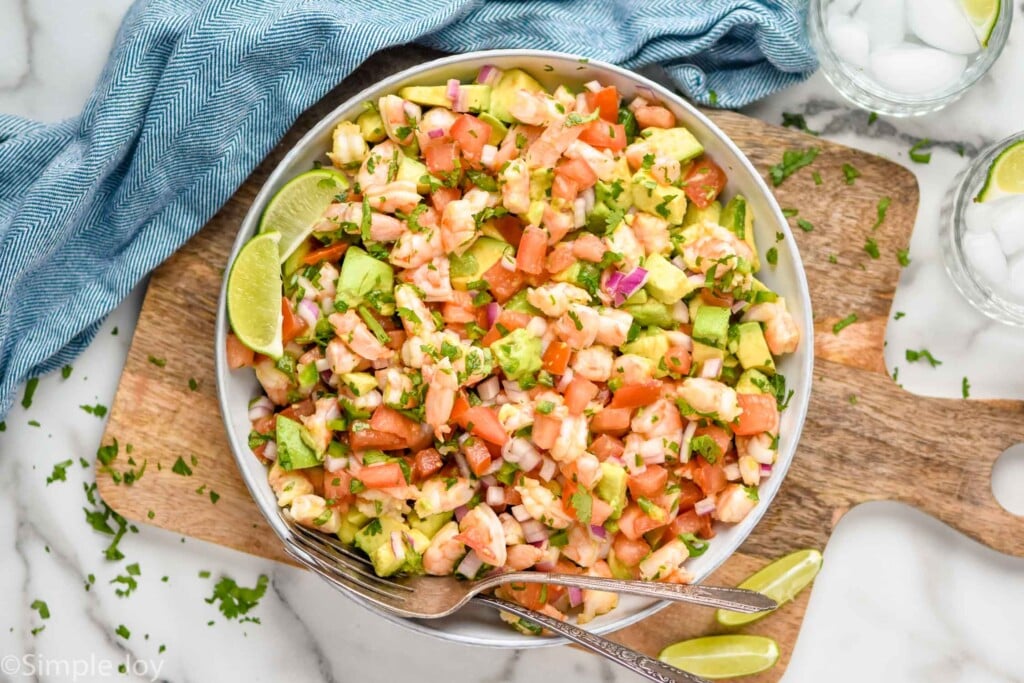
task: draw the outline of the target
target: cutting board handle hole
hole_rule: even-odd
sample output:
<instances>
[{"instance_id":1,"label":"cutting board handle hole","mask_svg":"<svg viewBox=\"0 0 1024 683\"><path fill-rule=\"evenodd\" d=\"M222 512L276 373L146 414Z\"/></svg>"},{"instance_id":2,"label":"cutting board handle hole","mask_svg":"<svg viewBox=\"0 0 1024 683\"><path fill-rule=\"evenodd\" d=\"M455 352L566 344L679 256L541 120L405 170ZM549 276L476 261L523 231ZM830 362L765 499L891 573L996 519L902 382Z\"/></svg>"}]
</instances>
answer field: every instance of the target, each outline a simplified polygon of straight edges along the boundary
<instances>
[{"instance_id":1,"label":"cutting board handle hole","mask_svg":"<svg viewBox=\"0 0 1024 683\"><path fill-rule=\"evenodd\" d=\"M1005 450L994 463L992 470L992 492L998 503L1011 514L1024 516L1024 443L1018 443Z\"/></svg>"}]
</instances>

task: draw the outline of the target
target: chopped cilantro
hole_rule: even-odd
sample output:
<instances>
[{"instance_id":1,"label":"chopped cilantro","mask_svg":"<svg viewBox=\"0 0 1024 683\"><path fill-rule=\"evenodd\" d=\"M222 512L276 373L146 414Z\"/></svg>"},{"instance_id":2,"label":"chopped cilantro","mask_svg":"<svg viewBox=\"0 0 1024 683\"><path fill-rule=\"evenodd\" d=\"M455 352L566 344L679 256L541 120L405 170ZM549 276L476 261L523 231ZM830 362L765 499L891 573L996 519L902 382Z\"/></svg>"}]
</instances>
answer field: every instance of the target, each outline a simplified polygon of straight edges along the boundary
<instances>
[{"instance_id":1,"label":"chopped cilantro","mask_svg":"<svg viewBox=\"0 0 1024 683\"><path fill-rule=\"evenodd\" d=\"M125 639L130 639L130 632L128 628L122 624L117 627L115 631L116 634Z\"/></svg>"},{"instance_id":2,"label":"chopped cilantro","mask_svg":"<svg viewBox=\"0 0 1024 683\"><path fill-rule=\"evenodd\" d=\"M816 186L822 185L823 181L822 177L818 171L814 171L812 174L812 178Z\"/></svg>"},{"instance_id":3,"label":"chopped cilantro","mask_svg":"<svg viewBox=\"0 0 1024 683\"><path fill-rule=\"evenodd\" d=\"M805 232L809 232L813 231L814 227L812 223L802 217L797 220L797 226Z\"/></svg>"},{"instance_id":4,"label":"chopped cilantro","mask_svg":"<svg viewBox=\"0 0 1024 683\"><path fill-rule=\"evenodd\" d=\"M929 363L932 368L942 364L942 361L937 360L928 350L924 349L917 351L907 349L905 353L906 360L910 362L916 362L920 360L923 360Z\"/></svg>"},{"instance_id":5,"label":"chopped cilantro","mask_svg":"<svg viewBox=\"0 0 1024 683\"><path fill-rule=\"evenodd\" d=\"M55 464L52 473L46 480L46 484L48 485L57 481L66 481L66 469L73 464L73 461L69 459Z\"/></svg>"},{"instance_id":6,"label":"chopped cilantro","mask_svg":"<svg viewBox=\"0 0 1024 683\"><path fill-rule=\"evenodd\" d=\"M970 394L970 389L971 385L967 377L965 375L962 379L961 390L962 388L962 395L964 399L969 398Z\"/></svg>"},{"instance_id":7,"label":"chopped cilantro","mask_svg":"<svg viewBox=\"0 0 1024 683\"><path fill-rule=\"evenodd\" d=\"M152 355L148 355L148 361L152 364L158 367L163 368L165 367L167 363L166 359L156 357Z\"/></svg>"},{"instance_id":8,"label":"chopped cilantro","mask_svg":"<svg viewBox=\"0 0 1024 683\"><path fill-rule=\"evenodd\" d=\"M886 217L887 211L891 202L891 197L885 196L879 200L877 207L877 219L871 230L875 230L882 225Z\"/></svg>"},{"instance_id":9,"label":"chopped cilantro","mask_svg":"<svg viewBox=\"0 0 1024 683\"><path fill-rule=\"evenodd\" d=\"M838 334L845 328L857 321L857 314L851 312L851 314L842 319L834 324L832 329L833 329L834 334Z\"/></svg>"},{"instance_id":10,"label":"chopped cilantro","mask_svg":"<svg viewBox=\"0 0 1024 683\"><path fill-rule=\"evenodd\" d=\"M72 373L73 369L71 365L66 365L62 367L61 374L63 379L69 378Z\"/></svg>"},{"instance_id":11,"label":"chopped cilantro","mask_svg":"<svg viewBox=\"0 0 1024 683\"><path fill-rule=\"evenodd\" d=\"M809 128L803 114L797 114L786 112L782 112L782 127L794 128L815 136L819 135L821 131L816 131Z\"/></svg>"},{"instance_id":12,"label":"chopped cilantro","mask_svg":"<svg viewBox=\"0 0 1024 683\"><path fill-rule=\"evenodd\" d=\"M783 216L788 218L793 217L798 215L798 210L795 208L783 208L782 211Z\"/></svg>"},{"instance_id":13,"label":"chopped cilantro","mask_svg":"<svg viewBox=\"0 0 1024 683\"><path fill-rule=\"evenodd\" d=\"M856 178L861 177L861 173L849 163L843 163L842 169L845 179L847 185L854 185Z\"/></svg>"},{"instance_id":14,"label":"chopped cilantro","mask_svg":"<svg viewBox=\"0 0 1024 683\"><path fill-rule=\"evenodd\" d=\"M215 585L212 596L205 600L209 605L219 601L218 608L227 619L236 619L240 616L246 614L258 605L259 601L265 594L268 583L268 577L261 573L255 586L251 588L240 586L232 579L226 576L221 578Z\"/></svg>"},{"instance_id":15,"label":"chopped cilantro","mask_svg":"<svg viewBox=\"0 0 1024 683\"><path fill-rule=\"evenodd\" d=\"M778 186L786 179L800 169L811 164L820 152L820 148L811 148L804 150L785 150L782 161L769 169L770 177L774 186Z\"/></svg>"},{"instance_id":16,"label":"chopped cilantro","mask_svg":"<svg viewBox=\"0 0 1024 683\"><path fill-rule=\"evenodd\" d=\"M868 237L863 248L866 253L873 259L877 259L880 257L880 253L878 245L876 241L872 238Z\"/></svg>"},{"instance_id":17,"label":"chopped cilantro","mask_svg":"<svg viewBox=\"0 0 1024 683\"><path fill-rule=\"evenodd\" d=\"M899 263L903 268L910 264L909 249L904 248L902 249L898 249L896 253L897 259Z\"/></svg>"},{"instance_id":18,"label":"chopped cilantro","mask_svg":"<svg viewBox=\"0 0 1024 683\"><path fill-rule=\"evenodd\" d=\"M190 378L188 382L189 389L194 392L198 390L199 382L194 378Z\"/></svg>"},{"instance_id":19,"label":"chopped cilantro","mask_svg":"<svg viewBox=\"0 0 1024 683\"><path fill-rule=\"evenodd\" d=\"M585 489L581 488L572 494L570 501L571 506L575 509L577 519L584 524L590 524L592 512L592 507L593 501L591 496Z\"/></svg>"},{"instance_id":20,"label":"chopped cilantro","mask_svg":"<svg viewBox=\"0 0 1024 683\"><path fill-rule=\"evenodd\" d=\"M180 455L178 457L172 467L172 471L176 474L183 476L190 476L194 473L192 470Z\"/></svg>"},{"instance_id":21,"label":"chopped cilantro","mask_svg":"<svg viewBox=\"0 0 1024 683\"><path fill-rule=\"evenodd\" d=\"M40 618L45 620L50 618L50 612L47 603L42 600L36 599L31 603L30 608L38 612Z\"/></svg>"},{"instance_id":22,"label":"chopped cilantro","mask_svg":"<svg viewBox=\"0 0 1024 683\"><path fill-rule=\"evenodd\" d=\"M931 158L931 152L920 152L920 150L931 145L931 141L927 138L923 138L913 145L908 152L910 159L916 163L925 164L929 163Z\"/></svg>"},{"instance_id":23,"label":"chopped cilantro","mask_svg":"<svg viewBox=\"0 0 1024 683\"><path fill-rule=\"evenodd\" d=\"M33 377L26 382L24 395L21 404L26 409L30 408L32 404L34 395L39 382L39 377Z\"/></svg>"},{"instance_id":24,"label":"chopped cilantro","mask_svg":"<svg viewBox=\"0 0 1024 683\"><path fill-rule=\"evenodd\" d=\"M108 411L107 407L98 403L94 406L84 405L79 406L82 410L89 414L102 418L106 415Z\"/></svg>"},{"instance_id":25,"label":"chopped cilantro","mask_svg":"<svg viewBox=\"0 0 1024 683\"><path fill-rule=\"evenodd\" d=\"M897 311L894 316L894 320L898 320L906 316L905 312L901 311Z\"/></svg>"},{"instance_id":26,"label":"chopped cilantro","mask_svg":"<svg viewBox=\"0 0 1024 683\"><path fill-rule=\"evenodd\" d=\"M769 264L773 266L777 265L778 259L778 252L777 247L773 246L766 251L765 256L766 260Z\"/></svg>"}]
</instances>

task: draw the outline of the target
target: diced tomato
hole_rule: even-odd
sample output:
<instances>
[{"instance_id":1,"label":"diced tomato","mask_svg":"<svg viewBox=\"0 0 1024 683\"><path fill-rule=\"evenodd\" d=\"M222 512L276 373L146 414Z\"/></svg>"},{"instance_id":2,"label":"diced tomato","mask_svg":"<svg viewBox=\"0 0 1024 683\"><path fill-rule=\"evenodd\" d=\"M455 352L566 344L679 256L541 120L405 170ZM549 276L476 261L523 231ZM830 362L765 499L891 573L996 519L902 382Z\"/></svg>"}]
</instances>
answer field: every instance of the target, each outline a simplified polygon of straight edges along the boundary
<instances>
[{"instance_id":1,"label":"diced tomato","mask_svg":"<svg viewBox=\"0 0 1024 683\"><path fill-rule=\"evenodd\" d=\"M267 447L268 441L260 444L253 449L251 449L254 455L261 460L266 461L267 459L265 453Z\"/></svg>"},{"instance_id":2,"label":"diced tomato","mask_svg":"<svg viewBox=\"0 0 1024 683\"><path fill-rule=\"evenodd\" d=\"M617 121L619 105L619 95L615 86L608 86L596 92L589 92L585 93L585 99L587 106L591 112L597 110L601 119L613 123Z\"/></svg>"},{"instance_id":3,"label":"diced tomato","mask_svg":"<svg viewBox=\"0 0 1024 683\"><path fill-rule=\"evenodd\" d=\"M454 290L452 293L452 300L448 301L443 304L441 314L444 321L450 323L460 323L475 322L478 317L478 312L473 303L473 295L466 291Z\"/></svg>"},{"instance_id":4,"label":"diced tomato","mask_svg":"<svg viewBox=\"0 0 1024 683\"><path fill-rule=\"evenodd\" d=\"M467 398L463 392L459 391L456 396L449 420L457 424L461 425L466 412L470 407L470 405Z\"/></svg>"},{"instance_id":5,"label":"diced tomato","mask_svg":"<svg viewBox=\"0 0 1024 683\"><path fill-rule=\"evenodd\" d=\"M630 428L631 409L627 408L610 408L606 407L594 415L590 423L590 429L594 432L601 433L622 434Z\"/></svg>"},{"instance_id":6,"label":"diced tomato","mask_svg":"<svg viewBox=\"0 0 1024 683\"><path fill-rule=\"evenodd\" d=\"M701 528L696 532L698 537L705 540L711 539L716 535L712 525L713 521L711 514L699 516L701 524Z\"/></svg>"},{"instance_id":7,"label":"diced tomato","mask_svg":"<svg viewBox=\"0 0 1024 683\"><path fill-rule=\"evenodd\" d=\"M413 452L417 452L421 450L426 449L432 446L434 442L434 436L433 431L428 425L422 424L417 424L418 433L410 436L405 446Z\"/></svg>"},{"instance_id":8,"label":"diced tomato","mask_svg":"<svg viewBox=\"0 0 1024 683\"><path fill-rule=\"evenodd\" d=\"M494 219L494 225L504 240L510 244L515 248L518 249L523 233L523 228L522 221L517 217L513 215L509 215Z\"/></svg>"},{"instance_id":9,"label":"diced tomato","mask_svg":"<svg viewBox=\"0 0 1024 683\"><path fill-rule=\"evenodd\" d=\"M602 434L591 443L590 450L599 460L603 461L611 457L621 457L624 451L624 445L622 441L616 437L606 434Z\"/></svg>"},{"instance_id":10,"label":"diced tomato","mask_svg":"<svg viewBox=\"0 0 1024 683\"><path fill-rule=\"evenodd\" d=\"M700 290L700 296L702 301L708 305L728 308L732 306L735 300L731 294L723 294L710 289L705 288Z\"/></svg>"},{"instance_id":11,"label":"diced tomato","mask_svg":"<svg viewBox=\"0 0 1024 683\"><path fill-rule=\"evenodd\" d=\"M323 486L324 498L328 501L335 507L352 497L350 486L352 478L350 474L345 470L341 470L333 473L329 472L325 472Z\"/></svg>"},{"instance_id":12,"label":"diced tomato","mask_svg":"<svg viewBox=\"0 0 1024 683\"><path fill-rule=\"evenodd\" d=\"M375 410L370 421L370 425L373 430L399 436L407 443L412 439L418 438L421 434L420 425L416 421L385 405L380 405Z\"/></svg>"},{"instance_id":13,"label":"diced tomato","mask_svg":"<svg viewBox=\"0 0 1024 683\"><path fill-rule=\"evenodd\" d=\"M573 252L573 248L571 244L566 242L559 242L548 254L545 266L547 271L552 274L557 274L568 268L578 261Z\"/></svg>"},{"instance_id":14,"label":"diced tomato","mask_svg":"<svg viewBox=\"0 0 1024 683\"><path fill-rule=\"evenodd\" d=\"M705 436L704 435L711 437L715 442L719 450L719 457L724 456L730 449L732 442L731 434L723 428L716 425L705 425L697 428L693 437Z\"/></svg>"},{"instance_id":15,"label":"diced tomato","mask_svg":"<svg viewBox=\"0 0 1024 683\"><path fill-rule=\"evenodd\" d=\"M439 216L442 214L447 204L461 197L461 192L458 188L440 187L431 192L431 202L435 210Z\"/></svg>"},{"instance_id":16,"label":"diced tomato","mask_svg":"<svg viewBox=\"0 0 1024 683\"><path fill-rule=\"evenodd\" d=\"M596 263L600 262L607 250L607 248L598 236L585 232L579 235L572 242L573 254L580 259Z\"/></svg>"},{"instance_id":17,"label":"diced tomato","mask_svg":"<svg viewBox=\"0 0 1024 683\"><path fill-rule=\"evenodd\" d=\"M599 390L598 386L589 380L579 376L575 376L566 389L564 396L565 403L571 415L581 415L589 402L592 399L598 394Z\"/></svg>"},{"instance_id":18,"label":"diced tomato","mask_svg":"<svg viewBox=\"0 0 1024 683\"><path fill-rule=\"evenodd\" d=\"M536 446L544 450L549 450L554 444L560 432L560 421L547 415L536 414L531 437Z\"/></svg>"},{"instance_id":19,"label":"diced tomato","mask_svg":"<svg viewBox=\"0 0 1024 683\"><path fill-rule=\"evenodd\" d=\"M692 357L691 352L685 347L679 346L669 348L665 355L665 363L669 373L676 376L684 376L689 373L692 363Z\"/></svg>"},{"instance_id":20,"label":"diced tomato","mask_svg":"<svg viewBox=\"0 0 1024 683\"><path fill-rule=\"evenodd\" d=\"M564 175L560 175L556 172L551 189L551 195L553 199L558 199L568 204L574 202L580 191L580 187L576 182Z\"/></svg>"},{"instance_id":21,"label":"diced tomato","mask_svg":"<svg viewBox=\"0 0 1024 683\"><path fill-rule=\"evenodd\" d=\"M323 497L324 485L324 472L323 466L304 468L303 473L313 486L314 492L317 495Z\"/></svg>"},{"instance_id":22,"label":"diced tomato","mask_svg":"<svg viewBox=\"0 0 1024 683\"><path fill-rule=\"evenodd\" d=\"M570 160L566 159L559 163L555 170L555 175L556 179L560 176L564 177L576 183L579 190L585 190L593 186L598 179L597 175L587 162L581 158Z\"/></svg>"},{"instance_id":23,"label":"diced tomato","mask_svg":"<svg viewBox=\"0 0 1024 683\"><path fill-rule=\"evenodd\" d=\"M611 515L613 511L612 506L608 503L596 496L592 496L592 504L590 524L600 526L604 524Z\"/></svg>"},{"instance_id":24,"label":"diced tomato","mask_svg":"<svg viewBox=\"0 0 1024 683\"><path fill-rule=\"evenodd\" d=\"M396 462L385 462L361 468L355 475L366 487L371 489L390 488L407 484L401 466Z\"/></svg>"},{"instance_id":25,"label":"diced tomato","mask_svg":"<svg viewBox=\"0 0 1024 683\"><path fill-rule=\"evenodd\" d=\"M423 152L427 168L430 173L437 174L446 174L452 172L456 167L456 162L458 155L458 150L454 142L432 142L423 148Z\"/></svg>"},{"instance_id":26,"label":"diced tomato","mask_svg":"<svg viewBox=\"0 0 1024 683\"><path fill-rule=\"evenodd\" d=\"M630 567L636 567L650 552L651 548L642 538L632 539L622 533L618 533L615 537L612 548L616 558L623 564Z\"/></svg>"},{"instance_id":27,"label":"diced tomato","mask_svg":"<svg viewBox=\"0 0 1024 683\"><path fill-rule=\"evenodd\" d=\"M597 120L587 125L586 129L579 135L579 140L597 148L608 149L619 151L625 148L627 143L624 124L612 123L602 120Z\"/></svg>"},{"instance_id":28,"label":"diced tomato","mask_svg":"<svg viewBox=\"0 0 1024 683\"><path fill-rule=\"evenodd\" d=\"M668 470L658 465L647 465L644 471L629 476L627 482L629 490L633 498L644 497L650 499L656 498L664 491L668 478Z\"/></svg>"},{"instance_id":29,"label":"diced tomato","mask_svg":"<svg viewBox=\"0 0 1024 683\"><path fill-rule=\"evenodd\" d=\"M516 268L524 273L537 274L543 273L548 240L547 234L539 228L534 226L527 226L521 240L517 255Z\"/></svg>"},{"instance_id":30,"label":"diced tomato","mask_svg":"<svg viewBox=\"0 0 1024 683\"><path fill-rule=\"evenodd\" d=\"M488 442L503 446L508 441L508 436L497 417L496 413L492 408L484 406L468 407L460 417L459 423L472 434Z\"/></svg>"},{"instance_id":31,"label":"diced tomato","mask_svg":"<svg viewBox=\"0 0 1024 683\"><path fill-rule=\"evenodd\" d=\"M666 525L666 521L658 521L649 516L635 503L631 503L626 508L618 521L620 530L624 534L631 540L635 540L639 539L647 532Z\"/></svg>"},{"instance_id":32,"label":"diced tomato","mask_svg":"<svg viewBox=\"0 0 1024 683\"><path fill-rule=\"evenodd\" d=\"M503 310L499 315L495 323L485 336L481 340L481 346L488 347L506 334L514 330L524 328L529 324L531 317L527 312ZM507 331L502 333L502 328Z\"/></svg>"},{"instance_id":33,"label":"diced tomato","mask_svg":"<svg viewBox=\"0 0 1024 683\"><path fill-rule=\"evenodd\" d=\"M466 158L479 159L482 149L489 141L492 131L492 127L478 118L469 114L461 114L450 127L450 135L457 142Z\"/></svg>"},{"instance_id":34,"label":"diced tomato","mask_svg":"<svg viewBox=\"0 0 1024 683\"><path fill-rule=\"evenodd\" d=\"M283 318L282 323L282 339L284 344L287 344L293 340L306 329L307 326L304 320L295 314L289 301L286 297L282 297L282 301L281 305Z\"/></svg>"},{"instance_id":35,"label":"diced tomato","mask_svg":"<svg viewBox=\"0 0 1024 683\"><path fill-rule=\"evenodd\" d=\"M608 408L631 408L649 405L655 402L661 395L662 385L660 381L655 380L638 384L624 385L615 392Z\"/></svg>"},{"instance_id":36,"label":"diced tomato","mask_svg":"<svg viewBox=\"0 0 1024 683\"><path fill-rule=\"evenodd\" d=\"M508 270L500 262L496 263L483 274L482 278L487 284L491 293L499 304L503 304L511 298L523 285L523 280L519 271Z\"/></svg>"},{"instance_id":37,"label":"diced tomato","mask_svg":"<svg viewBox=\"0 0 1024 683\"><path fill-rule=\"evenodd\" d=\"M656 106L648 106L638 107L634 112L638 126L642 129L647 127L670 128L675 127L676 123L676 118L666 107L654 105Z\"/></svg>"},{"instance_id":38,"label":"diced tomato","mask_svg":"<svg viewBox=\"0 0 1024 683\"><path fill-rule=\"evenodd\" d=\"M673 521L669 526L668 531L669 538L673 538L681 534L693 534L702 528L702 523L699 515L692 508L684 512L681 512ZM669 539L662 539L666 541Z\"/></svg>"},{"instance_id":39,"label":"diced tomato","mask_svg":"<svg viewBox=\"0 0 1024 683\"><path fill-rule=\"evenodd\" d=\"M479 440L473 439L469 439L462 445L462 450L471 471L478 477L482 477L491 465L491 455L489 449Z\"/></svg>"},{"instance_id":40,"label":"diced tomato","mask_svg":"<svg viewBox=\"0 0 1024 683\"><path fill-rule=\"evenodd\" d=\"M327 246L310 251L303 259L303 263L307 265L314 265L324 261L333 263L338 261L345 252L349 245L343 242L338 242Z\"/></svg>"},{"instance_id":41,"label":"diced tomato","mask_svg":"<svg viewBox=\"0 0 1024 683\"><path fill-rule=\"evenodd\" d=\"M241 342L233 333L228 333L226 340L226 352L229 368L234 369L253 365L255 358L255 353Z\"/></svg>"},{"instance_id":42,"label":"diced tomato","mask_svg":"<svg viewBox=\"0 0 1024 683\"><path fill-rule=\"evenodd\" d=\"M349 438L350 446L355 450L362 450L374 448L384 450L396 450L405 448L407 443L407 439L395 434L375 430L370 428L349 432Z\"/></svg>"},{"instance_id":43,"label":"diced tomato","mask_svg":"<svg viewBox=\"0 0 1024 683\"><path fill-rule=\"evenodd\" d=\"M727 179L725 172L716 164L706 157L704 157L693 165L684 179L683 187L685 195L699 208L705 208L715 201L726 185Z\"/></svg>"},{"instance_id":44,"label":"diced tomato","mask_svg":"<svg viewBox=\"0 0 1024 683\"><path fill-rule=\"evenodd\" d=\"M393 331L388 331L389 341L385 346L396 351L400 350L406 339L408 334L403 330L391 330Z\"/></svg>"},{"instance_id":45,"label":"diced tomato","mask_svg":"<svg viewBox=\"0 0 1024 683\"><path fill-rule=\"evenodd\" d=\"M693 473L693 481L699 486L706 496L719 492L725 488L728 482L720 459L714 464L710 464L701 455L696 458L698 466Z\"/></svg>"},{"instance_id":46,"label":"diced tomato","mask_svg":"<svg viewBox=\"0 0 1024 683\"><path fill-rule=\"evenodd\" d=\"M520 583L514 582L502 586L499 590L500 597L505 597L516 603L533 610L541 610L553 596L550 589L555 587L536 583Z\"/></svg>"},{"instance_id":47,"label":"diced tomato","mask_svg":"<svg viewBox=\"0 0 1024 683\"><path fill-rule=\"evenodd\" d=\"M679 510L686 510L693 507L699 501L705 497L699 486L692 481L685 479L681 479L678 483L680 489L680 495L678 500Z\"/></svg>"},{"instance_id":48,"label":"diced tomato","mask_svg":"<svg viewBox=\"0 0 1024 683\"><path fill-rule=\"evenodd\" d=\"M542 369L552 374L561 375L565 373L571 354L571 349L566 343L559 341L552 341L548 346L543 355L542 360Z\"/></svg>"},{"instance_id":49,"label":"diced tomato","mask_svg":"<svg viewBox=\"0 0 1024 683\"><path fill-rule=\"evenodd\" d=\"M739 405L742 410L737 422L733 427L735 435L753 435L777 430L779 422L779 413L776 398L770 394L748 394L742 393L737 395Z\"/></svg>"},{"instance_id":50,"label":"diced tomato","mask_svg":"<svg viewBox=\"0 0 1024 683\"><path fill-rule=\"evenodd\" d=\"M276 415L268 415L253 421L252 426L253 430L262 435L266 435L274 433L276 426Z\"/></svg>"},{"instance_id":51,"label":"diced tomato","mask_svg":"<svg viewBox=\"0 0 1024 683\"><path fill-rule=\"evenodd\" d=\"M292 404L278 413L278 416L288 418L294 421L299 421L299 418L314 414L315 410L315 404L310 398L305 400Z\"/></svg>"}]
</instances>

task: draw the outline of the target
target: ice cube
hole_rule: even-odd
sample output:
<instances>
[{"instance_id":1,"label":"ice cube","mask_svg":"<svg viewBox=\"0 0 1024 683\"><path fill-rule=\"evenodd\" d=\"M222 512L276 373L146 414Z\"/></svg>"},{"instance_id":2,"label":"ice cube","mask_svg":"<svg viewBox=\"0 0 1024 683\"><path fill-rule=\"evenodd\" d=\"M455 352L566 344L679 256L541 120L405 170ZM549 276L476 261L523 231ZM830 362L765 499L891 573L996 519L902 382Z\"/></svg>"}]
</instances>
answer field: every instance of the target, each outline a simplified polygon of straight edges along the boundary
<instances>
[{"instance_id":1,"label":"ice cube","mask_svg":"<svg viewBox=\"0 0 1024 683\"><path fill-rule=\"evenodd\" d=\"M993 202L979 203L970 201L964 211L964 219L966 228L968 232L985 232L991 230L992 222L993 206L999 202Z\"/></svg>"},{"instance_id":2,"label":"ice cube","mask_svg":"<svg viewBox=\"0 0 1024 683\"><path fill-rule=\"evenodd\" d=\"M882 86L906 95L920 95L941 90L955 83L961 76L966 68L967 58L962 55L955 55L933 48L906 43L875 49L873 45L870 60L870 73Z\"/></svg>"},{"instance_id":3,"label":"ice cube","mask_svg":"<svg viewBox=\"0 0 1024 683\"><path fill-rule=\"evenodd\" d=\"M867 68L869 57L869 40L866 23L841 15L830 19L828 25L828 39L833 49L841 60L862 69Z\"/></svg>"},{"instance_id":4,"label":"ice cube","mask_svg":"<svg viewBox=\"0 0 1024 683\"><path fill-rule=\"evenodd\" d=\"M1003 288L1006 294L1017 300L1024 301L1024 256L1014 260L1010 265L1008 273L1008 278L1005 282Z\"/></svg>"},{"instance_id":5,"label":"ice cube","mask_svg":"<svg viewBox=\"0 0 1024 683\"><path fill-rule=\"evenodd\" d=\"M850 16L855 12L859 5L861 0L833 0L826 9L826 13L829 18L839 15L843 15Z\"/></svg>"},{"instance_id":6,"label":"ice cube","mask_svg":"<svg viewBox=\"0 0 1024 683\"><path fill-rule=\"evenodd\" d=\"M967 55L979 52L980 44L970 21L960 5L959 0L906 0L906 18L909 29L923 42L933 47L953 53Z\"/></svg>"},{"instance_id":7,"label":"ice cube","mask_svg":"<svg viewBox=\"0 0 1024 683\"><path fill-rule=\"evenodd\" d=\"M980 278L997 285L1006 282L1008 275L1008 266L1006 257L1001 248L997 239L992 232L983 233L966 233L963 238L963 248L968 264L973 272Z\"/></svg>"},{"instance_id":8,"label":"ice cube","mask_svg":"<svg viewBox=\"0 0 1024 683\"><path fill-rule=\"evenodd\" d=\"M903 41L906 33L905 0L863 0L853 16L867 25L872 50L882 47L898 44Z\"/></svg>"},{"instance_id":9,"label":"ice cube","mask_svg":"<svg viewBox=\"0 0 1024 683\"><path fill-rule=\"evenodd\" d=\"M1009 258L1024 250L1024 195L1016 195L985 203L991 205L990 222L991 228L998 240L1003 251Z\"/></svg>"}]
</instances>

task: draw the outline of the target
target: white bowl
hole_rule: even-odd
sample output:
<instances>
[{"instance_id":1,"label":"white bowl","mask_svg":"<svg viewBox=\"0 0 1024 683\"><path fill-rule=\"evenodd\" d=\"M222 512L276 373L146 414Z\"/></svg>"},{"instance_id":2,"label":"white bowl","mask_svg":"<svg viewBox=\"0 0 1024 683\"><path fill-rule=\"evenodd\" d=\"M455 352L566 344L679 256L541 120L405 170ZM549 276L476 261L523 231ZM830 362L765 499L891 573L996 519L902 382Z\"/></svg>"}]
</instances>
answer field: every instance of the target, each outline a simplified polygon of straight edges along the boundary
<instances>
[{"instance_id":1,"label":"white bowl","mask_svg":"<svg viewBox=\"0 0 1024 683\"><path fill-rule=\"evenodd\" d=\"M755 237L761 252L774 242L777 231L785 235L776 268L765 267L758 276L784 298L804 336L797 352L782 359L778 365L795 394L782 416L778 460L771 476L760 486L760 504L738 525L717 524L716 535L706 553L686 564L699 583L731 556L753 530L775 496L795 453L810 397L813 360L812 319L808 287L796 243L774 197L746 157L711 121L677 95L649 80L617 66L555 52L524 50L477 51L436 60L399 72L347 100L314 126L280 162L252 203L236 239L230 260L255 233L265 204L289 179L311 168L315 160L322 161L331 144L331 132L339 122L359 115L363 103L412 84L443 84L448 79L472 80L483 65L492 64L502 69L522 67L551 89L563 82L578 85L593 79L615 87L627 98L635 94L638 86L649 88L673 111L680 123L692 131L728 176L726 196L742 192L755 214ZM246 443L250 428L246 404L261 391L252 371L229 371L223 341L229 331L223 285L217 315L215 354L220 405L232 450L245 482L270 525L283 538L290 534L277 515L275 498L268 484L265 467L253 456ZM504 625L492 609L470 606L447 618L436 620L408 620L381 613L386 618L423 633L467 644L515 648L538 647L564 643L562 638L525 636ZM586 625L591 632L604 633L620 629L659 611L666 603L623 595L618 608Z\"/></svg>"}]
</instances>

